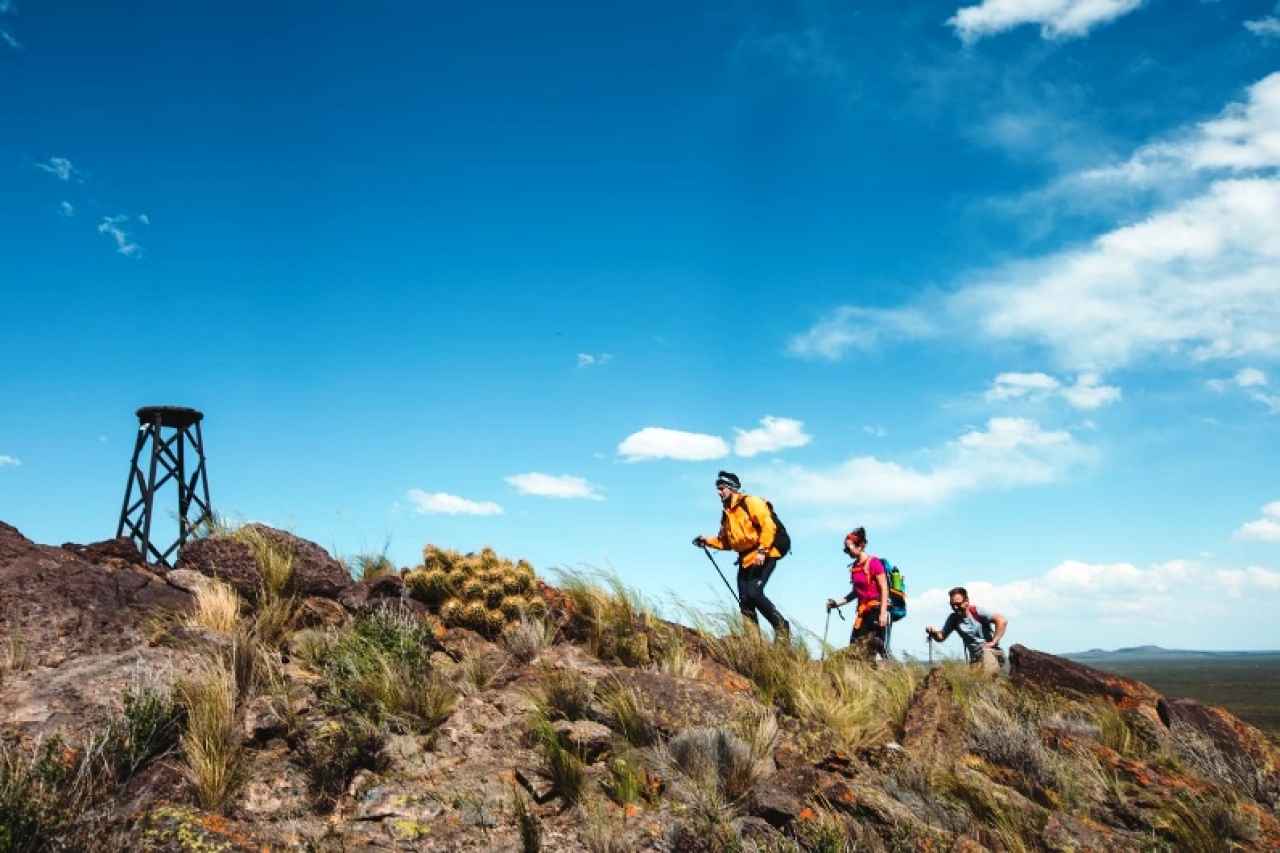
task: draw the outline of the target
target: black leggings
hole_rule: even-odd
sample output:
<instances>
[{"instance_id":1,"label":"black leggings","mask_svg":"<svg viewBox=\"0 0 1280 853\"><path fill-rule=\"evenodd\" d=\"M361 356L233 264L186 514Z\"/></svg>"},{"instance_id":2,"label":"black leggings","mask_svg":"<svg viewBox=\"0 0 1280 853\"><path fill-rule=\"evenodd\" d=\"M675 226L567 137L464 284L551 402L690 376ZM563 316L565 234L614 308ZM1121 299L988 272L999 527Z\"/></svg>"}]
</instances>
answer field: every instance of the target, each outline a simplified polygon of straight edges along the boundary
<instances>
[{"instance_id":1,"label":"black leggings","mask_svg":"<svg viewBox=\"0 0 1280 853\"><path fill-rule=\"evenodd\" d=\"M874 660L877 655L889 659L885 642L887 628L878 625L879 609L877 604L866 611L858 624L851 633L850 640L850 645L857 656L869 660Z\"/></svg>"},{"instance_id":2,"label":"black leggings","mask_svg":"<svg viewBox=\"0 0 1280 853\"><path fill-rule=\"evenodd\" d=\"M786 622L764 592L764 588L776 566L776 558L768 557L762 565L756 566L748 565L740 567L737 576L738 593L741 613L748 623L758 626L757 611L764 617L775 630Z\"/></svg>"}]
</instances>

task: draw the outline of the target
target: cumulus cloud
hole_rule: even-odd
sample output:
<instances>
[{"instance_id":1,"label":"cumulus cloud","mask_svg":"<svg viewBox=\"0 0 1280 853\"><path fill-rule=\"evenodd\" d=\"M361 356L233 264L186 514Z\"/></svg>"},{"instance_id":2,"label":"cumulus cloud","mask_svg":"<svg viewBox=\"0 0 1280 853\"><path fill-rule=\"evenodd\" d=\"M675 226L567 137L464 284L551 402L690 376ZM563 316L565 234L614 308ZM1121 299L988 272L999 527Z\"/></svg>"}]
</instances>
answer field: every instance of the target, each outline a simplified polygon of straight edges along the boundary
<instances>
[{"instance_id":1,"label":"cumulus cloud","mask_svg":"<svg viewBox=\"0 0 1280 853\"><path fill-rule=\"evenodd\" d=\"M808 330L792 338L788 343L788 353L804 359L838 360L851 350L874 351L897 339L918 339L932 336L936 331L925 313L912 309L886 309L840 306L831 316L819 321Z\"/></svg>"},{"instance_id":2,"label":"cumulus cloud","mask_svg":"<svg viewBox=\"0 0 1280 853\"><path fill-rule=\"evenodd\" d=\"M1224 618L1245 608L1258 607L1261 616L1280 604L1280 573L1259 567L1234 569L1217 566L1204 560L1179 559L1143 568L1126 562L1090 563L1077 560L1065 560L1038 577L999 584L962 576L957 581L967 588L974 603L1007 616L1011 628L1030 645L1049 635L1078 637L1078 645L1062 651L1083 651L1093 647L1158 644L1176 648L1200 648L1205 641L1186 634L1188 589L1211 588L1221 593L1195 606L1202 619L1208 614ZM945 593L941 588L921 591L916 600L933 612L946 614Z\"/></svg>"},{"instance_id":3,"label":"cumulus cloud","mask_svg":"<svg viewBox=\"0 0 1280 853\"><path fill-rule=\"evenodd\" d=\"M75 214L75 208L70 202L62 201L59 206L59 214L65 218L72 218Z\"/></svg>"},{"instance_id":4,"label":"cumulus cloud","mask_svg":"<svg viewBox=\"0 0 1280 853\"><path fill-rule=\"evenodd\" d=\"M680 431L657 427L647 427L623 439L617 449L627 462L643 461L657 459L672 459L690 461L702 461L722 458L728 455L730 449L724 439L718 436Z\"/></svg>"},{"instance_id":5,"label":"cumulus cloud","mask_svg":"<svg viewBox=\"0 0 1280 853\"><path fill-rule=\"evenodd\" d=\"M1064 386L1060 380L1041 372L1029 373L1010 372L998 375L985 395L985 399L992 402L1019 399L1025 399L1032 402L1040 402L1059 396L1075 409L1092 410L1120 400L1122 393L1118 387L1102 385L1097 374L1087 373L1078 376L1074 385Z\"/></svg>"},{"instance_id":6,"label":"cumulus cloud","mask_svg":"<svg viewBox=\"0 0 1280 853\"><path fill-rule=\"evenodd\" d=\"M803 422L791 419L767 416L760 421L761 427L749 431L736 429L737 437L734 443L734 454L743 457L751 457L761 453L777 452L782 449L805 446L811 441L811 436L803 431Z\"/></svg>"},{"instance_id":7,"label":"cumulus cloud","mask_svg":"<svg viewBox=\"0 0 1280 853\"><path fill-rule=\"evenodd\" d=\"M1043 38L1050 40L1081 37L1096 27L1114 20L1139 8L1145 0L984 0L979 5L962 8L947 21L964 43L972 43L984 37L997 34L1027 24L1038 24Z\"/></svg>"},{"instance_id":8,"label":"cumulus cloud","mask_svg":"<svg viewBox=\"0 0 1280 853\"><path fill-rule=\"evenodd\" d=\"M1262 509L1262 518L1245 523L1236 531L1236 535L1241 538L1267 541L1280 542L1280 501L1266 504Z\"/></svg>"},{"instance_id":9,"label":"cumulus cloud","mask_svg":"<svg viewBox=\"0 0 1280 853\"><path fill-rule=\"evenodd\" d=\"M818 507L861 508L938 504L975 491L1048 483L1058 479L1091 454L1067 431L1042 429L1036 421L1022 418L991 418L983 429L973 429L929 455L935 458L933 464L918 467L868 456L852 458L835 467L815 470L797 466L773 468L757 473L755 478L766 483L770 492L791 504Z\"/></svg>"},{"instance_id":10,"label":"cumulus cloud","mask_svg":"<svg viewBox=\"0 0 1280 853\"><path fill-rule=\"evenodd\" d=\"M63 181L69 181L74 176L79 174L69 159L58 157L50 157L47 162L39 163L35 163L36 167L54 176Z\"/></svg>"},{"instance_id":11,"label":"cumulus cloud","mask_svg":"<svg viewBox=\"0 0 1280 853\"><path fill-rule=\"evenodd\" d=\"M609 363L613 358L612 354L605 353L594 355L580 352L577 356L577 365L579 369L584 369L596 366L602 366Z\"/></svg>"},{"instance_id":12,"label":"cumulus cloud","mask_svg":"<svg viewBox=\"0 0 1280 853\"><path fill-rule=\"evenodd\" d=\"M419 489L412 489L405 495L413 507L413 511L417 514L480 515L500 515L504 512L502 506L492 502L477 502L446 493L428 493Z\"/></svg>"},{"instance_id":13,"label":"cumulus cloud","mask_svg":"<svg viewBox=\"0 0 1280 853\"><path fill-rule=\"evenodd\" d=\"M130 217L123 215L105 217L97 227L98 233L107 235L115 241L118 253L130 257L140 257L142 250L141 246L135 241L133 234L129 229Z\"/></svg>"},{"instance_id":14,"label":"cumulus cloud","mask_svg":"<svg viewBox=\"0 0 1280 853\"><path fill-rule=\"evenodd\" d=\"M11 466L16 467L21 465L21 461L17 458L12 456L0 454L0 467L4 467Z\"/></svg>"},{"instance_id":15,"label":"cumulus cloud","mask_svg":"<svg viewBox=\"0 0 1280 853\"><path fill-rule=\"evenodd\" d=\"M582 478L568 475L551 475L534 472L508 476L506 481L516 487L522 494L558 498L598 500L605 499L597 491L597 487Z\"/></svg>"}]
</instances>

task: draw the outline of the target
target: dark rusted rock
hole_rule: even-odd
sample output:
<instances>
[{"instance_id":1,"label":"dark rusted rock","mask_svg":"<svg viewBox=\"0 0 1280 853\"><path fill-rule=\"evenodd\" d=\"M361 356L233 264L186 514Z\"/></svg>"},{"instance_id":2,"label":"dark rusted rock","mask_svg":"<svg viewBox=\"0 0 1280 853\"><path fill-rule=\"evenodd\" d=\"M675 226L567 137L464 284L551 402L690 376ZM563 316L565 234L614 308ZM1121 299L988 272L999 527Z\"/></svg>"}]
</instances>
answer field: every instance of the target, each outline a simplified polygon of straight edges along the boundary
<instances>
[{"instance_id":1,"label":"dark rusted rock","mask_svg":"<svg viewBox=\"0 0 1280 853\"><path fill-rule=\"evenodd\" d=\"M225 536L213 536L188 541L180 549L175 568L193 570L228 583L242 596L251 601L256 600L263 585L263 577L258 564L247 544Z\"/></svg>"},{"instance_id":2,"label":"dark rusted rock","mask_svg":"<svg viewBox=\"0 0 1280 853\"><path fill-rule=\"evenodd\" d=\"M317 544L285 531L259 524L245 525L244 531L260 535L275 547L292 554L294 559L294 590L297 594L334 598L353 583L351 576L343 565Z\"/></svg>"},{"instance_id":3,"label":"dark rusted rock","mask_svg":"<svg viewBox=\"0 0 1280 853\"><path fill-rule=\"evenodd\" d=\"M934 668L918 686L908 709L903 726L902 743L906 749L928 761L940 764L950 764L957 760L966 749L965 726L950 683L940 668Z\"/></svg>"},{"instance_id":4,"label":"dark rusted rock","mask_svg":"<svg viewBox=\"0 0 1280 853\"><path fill-rule=\"evenodd\" d=\"M61 547L92 563L104 563L111 561L122 566L146 567L147 563L132 540L126 536L113 539L85 545L73 543L64 543Z\"/></svg>"},{"instance_id":5,"label":"dark rusted rock","mask_svg":"<svg viewBox=\"0 0 1280 853\"><path fill-rule=\"evenodd\" d=\"M404 586L402 579L396 575L386 575L367 580L360 580L349 585L338 594L337 599L345 608L356 613L364 613L389 600L398 601L403 598Z\"/></svg>"},{"instance_id":6,"label":"dark rusted rock","mask_svg":"<svg viewBox=\"0 0 1280 853\"><path fill-rule=\"evenodd\" d=\"M188 606L189 597L143 569L93 563L71 550L32 543L11 526L0 522L0 625L6 626L11 643L21 656L18 666L52 666L84 654L118 652L143 642L146 614L150 609L181 610Z\"/></svg>"}]
</instances>

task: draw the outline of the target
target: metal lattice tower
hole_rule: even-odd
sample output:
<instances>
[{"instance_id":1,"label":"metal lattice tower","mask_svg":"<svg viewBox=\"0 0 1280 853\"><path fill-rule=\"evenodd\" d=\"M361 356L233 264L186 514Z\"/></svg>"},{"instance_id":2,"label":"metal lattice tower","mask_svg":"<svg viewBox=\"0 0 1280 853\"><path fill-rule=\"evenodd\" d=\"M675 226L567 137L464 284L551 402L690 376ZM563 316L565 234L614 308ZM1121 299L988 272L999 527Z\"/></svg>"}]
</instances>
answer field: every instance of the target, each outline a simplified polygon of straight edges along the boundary
<instances>
[{"instance_id":1,"label":"metal lattice tower","mask_svg":"<svg viewBox=\"0 0 1280 853\"><path fill-rule=\"evenodd\" d=\"M138 409L139 429L116 537L128 535L146 560L169 567L169 559L200 526L213 521L200 425L203 414L195 409L170 406L151 406ZM176 540L162 552L152 540L152 521L157 495L171 481L176 482L178 497L178 534ZM186 471L188 457L193 457L196 464L189 477Z\"/></svg>"}]
</instances>

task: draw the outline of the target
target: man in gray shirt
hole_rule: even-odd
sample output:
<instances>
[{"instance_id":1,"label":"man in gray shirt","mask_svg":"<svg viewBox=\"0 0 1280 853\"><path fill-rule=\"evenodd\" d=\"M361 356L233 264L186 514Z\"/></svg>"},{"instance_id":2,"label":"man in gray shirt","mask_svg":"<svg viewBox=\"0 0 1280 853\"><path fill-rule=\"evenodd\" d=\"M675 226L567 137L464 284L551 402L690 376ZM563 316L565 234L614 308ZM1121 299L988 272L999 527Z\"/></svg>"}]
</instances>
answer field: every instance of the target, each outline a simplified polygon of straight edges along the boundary
<instances>
[{"instance_id":1,"label":"man in gray shirt","mask_svg":"<svg viewBox=\"0 0 1280 853\"><path fill-rule=\"evenodd\" d=\"M932 626L925 628L929 639L942 642L954 631L960 636L971 664L982 667L985 672L999 672L1005 663L1005 655L999 643L1007 627L1007 620L1001 614L984 611L970 603L967 591L962 586L949 590L951 612L940 632Z\"/></svg>"}]
</instances>

